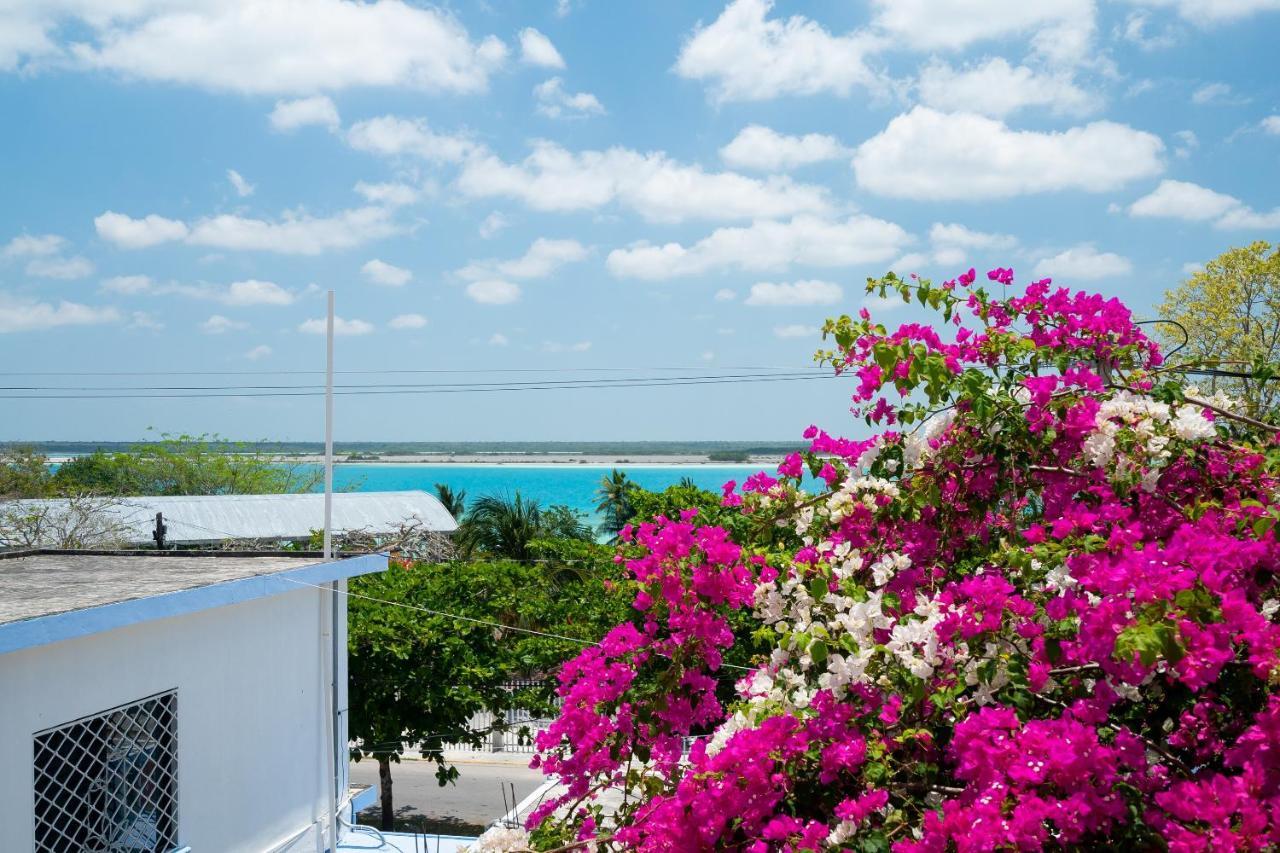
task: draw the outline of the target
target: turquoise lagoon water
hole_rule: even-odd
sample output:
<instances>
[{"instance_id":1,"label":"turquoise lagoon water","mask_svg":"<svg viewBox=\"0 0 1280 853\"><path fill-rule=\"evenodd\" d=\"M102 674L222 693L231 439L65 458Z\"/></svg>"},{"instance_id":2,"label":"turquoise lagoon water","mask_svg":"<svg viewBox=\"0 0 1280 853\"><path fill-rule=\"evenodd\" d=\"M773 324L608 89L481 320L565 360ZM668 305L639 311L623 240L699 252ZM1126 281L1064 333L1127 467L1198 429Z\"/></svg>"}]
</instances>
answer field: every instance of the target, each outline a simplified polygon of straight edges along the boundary
<instances>
[{"instance_id":1,"label":"turquoise lagoon water","mask_svg":"<svg viewBox=\"0 0 1280 853\"><path fill-rule=\"evenodd\" d=\"M455 491L464 490L469 501L484 495L520 493L524 497L537 500L541 505L564 504L595 518L596 492L613 467L626 472L629 479L645 489L662 490L687 477L700 487L717 492L727 480L736 480L740 485L745 478L762 469L773 472L773 466L749 465L629 465L608 466L584 464L490 464L476 463L445 465L403 463L353 464L336 464L334 474L334 490L374 491L423 490L433 493L436 483L446 484Z\"/></svg>"}]
</instances>

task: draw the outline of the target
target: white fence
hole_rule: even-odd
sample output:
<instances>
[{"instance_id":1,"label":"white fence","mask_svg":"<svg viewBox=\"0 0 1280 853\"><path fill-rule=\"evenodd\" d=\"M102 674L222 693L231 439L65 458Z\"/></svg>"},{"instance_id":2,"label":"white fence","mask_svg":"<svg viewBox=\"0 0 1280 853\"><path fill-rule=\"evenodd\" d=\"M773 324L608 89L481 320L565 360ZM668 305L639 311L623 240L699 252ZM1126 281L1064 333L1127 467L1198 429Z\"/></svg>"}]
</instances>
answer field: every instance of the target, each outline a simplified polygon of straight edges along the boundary
<instances>
[{"instance_id":1,"label":"white fence","mask_svg":"<svg viewBox=\"0 0 1280 853\"><path fill-rule=\"evenodd\" d=\"M501 720L490 712L481 712L473 716L468 724L472 732L487 733L478 751L498 753L518 753L531 754L535 752L534 739L537 733L549 727L554 717L554 711L549 716L539 716L524 708L513 708L506 711ZM544 686L545 682L524 680L508 682L504 688L511 691ZM446 743L443 748L457 750L478 750L473 744L459 743ZM559 708L558 698L554 700L554 707Z\"/></svg>"}]
</instances>

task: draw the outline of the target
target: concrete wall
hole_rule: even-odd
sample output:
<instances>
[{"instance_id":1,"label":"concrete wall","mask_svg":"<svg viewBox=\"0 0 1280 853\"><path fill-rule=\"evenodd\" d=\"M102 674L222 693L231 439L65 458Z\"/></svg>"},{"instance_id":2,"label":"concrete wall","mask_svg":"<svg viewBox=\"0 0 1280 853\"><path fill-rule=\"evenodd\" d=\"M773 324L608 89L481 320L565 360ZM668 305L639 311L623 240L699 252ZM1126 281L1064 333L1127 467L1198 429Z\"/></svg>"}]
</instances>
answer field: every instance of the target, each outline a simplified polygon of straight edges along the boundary
<instances>
[{"instance_id":1,"label":"concrete wall","mask_svg":"<svg viewBox=\"0 0 1280 853\"><path fill-rule=\"evenodd\" d=\"M325 735L321 644L331 641L324 624L331 604L329 594L316 589L303 589L275 596L120 628L108 632L0 655L0 851L31 851L33 844L33 733L174 688L178 690L179 820L181 842L199 853L270 850L296 835L296 842L280 849L317 850L316 821L326 813L325 785L333 778L332 751Z\"/></svg>"}]
</instances>

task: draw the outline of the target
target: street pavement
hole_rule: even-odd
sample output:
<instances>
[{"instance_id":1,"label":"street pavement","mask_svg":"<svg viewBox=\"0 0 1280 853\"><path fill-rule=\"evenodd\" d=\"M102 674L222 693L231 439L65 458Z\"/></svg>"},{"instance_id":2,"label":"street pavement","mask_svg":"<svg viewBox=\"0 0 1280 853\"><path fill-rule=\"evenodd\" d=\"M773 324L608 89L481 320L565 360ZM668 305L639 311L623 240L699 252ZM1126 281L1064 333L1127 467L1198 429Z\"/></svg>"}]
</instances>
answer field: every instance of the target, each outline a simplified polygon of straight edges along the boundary
<instances>
[{"instance_id":1,"label":"street pavement","mask_svg":"<svg viewBox=\"0 0 1280 853\"><path fill-rule=\"evenodd\" d=\"M517 803L536 790L545 781L541 773L527 767L531 756L475 753L459 753L451 758L461 774L455 783L440 787L436 778L434 762L408 757L391 767L393 796L398 830L474 836L513 806L511 788L513 784ZM378 785L377 761L366 759L349 765L352 784ZM360 822L367 825L379 825L381 810L376 800L374 807L361 813ZM503 798L504 789L506 794L506 807Z\"/></svg>"}]
</instances>

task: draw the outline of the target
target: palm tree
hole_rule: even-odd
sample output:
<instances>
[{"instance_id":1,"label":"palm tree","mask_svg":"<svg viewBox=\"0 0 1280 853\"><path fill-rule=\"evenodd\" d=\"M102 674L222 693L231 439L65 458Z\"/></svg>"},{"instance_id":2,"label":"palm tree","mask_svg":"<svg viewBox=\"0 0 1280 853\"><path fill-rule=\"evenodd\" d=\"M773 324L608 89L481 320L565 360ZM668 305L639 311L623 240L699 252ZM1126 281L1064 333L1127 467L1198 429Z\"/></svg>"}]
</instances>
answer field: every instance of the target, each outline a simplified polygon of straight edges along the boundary
<instances>
[{"instance_id":1,"label":"palm tree","mask_svg":"<svg viewBox=\"0 0 1280 853\"><path fill-rule=\"evenodd\" d=\"M625 472L613 469L607 477L603 478L597 493L599 500L595 508L603 518L599 526L600 531L615 540L622 529L635 514L630 499L630 493L634 485L627 477Z\"/></svg>"},{"instance_id":2,"label":"palm tree","mask_svg":"<svg viewBox=\"0 0 1280 853\"><path fill-rule=\"evenodd\" d=\"M543 528L542 512L537 501L523 499L518 491L512 496L486 495L476 500L467 513L458 533L459 543L466 552L481 551L491 556L517 560L530 560L529 543L540 535Z\"/></svg>"},{"instance_id":3,"label":"palm tree","mask_svg":"<svg viewBox=\"0 0 1280 853\"><path fill-rule=\"evenodd\" d=\"M466 492L462 490L454 491L449 485L437 483L434 487L439 500L446 510L457 520L461 520L465 512Z\"/></svg>"}]
</instances>

